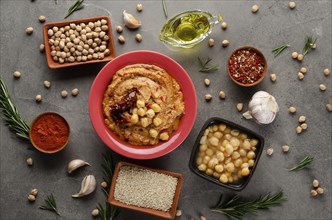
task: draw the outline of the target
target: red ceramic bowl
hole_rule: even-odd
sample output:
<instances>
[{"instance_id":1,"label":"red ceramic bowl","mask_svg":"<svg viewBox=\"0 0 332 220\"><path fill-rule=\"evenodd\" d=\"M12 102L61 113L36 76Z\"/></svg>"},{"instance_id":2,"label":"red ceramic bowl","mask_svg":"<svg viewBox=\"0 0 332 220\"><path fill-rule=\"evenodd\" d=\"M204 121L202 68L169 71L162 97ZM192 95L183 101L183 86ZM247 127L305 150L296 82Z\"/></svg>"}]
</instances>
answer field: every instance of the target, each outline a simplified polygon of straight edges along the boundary
<instances>
[{"instance_id":1,"label":"red ceramic bowl","mask_svg":"<svg viewBox=\"0 0 332 220\"><path fill-rule=\"evenodd\" d=\"M134 51L123 54L106 64L97 76L91 88L89 98L89 113L92 124L97 134L108 147L114 151L124 156L135 159L151 159L163 156L175 149L182 143L189 134L193 126L196 117L197 103L196 93L192 82L189 76L183 68L174 60L162 54L151 51ZM105 125L102 106L104 92L111 81L114 73L125 66L138 63L151 64L158 66L166 70L179 84L184 95L185 109L185 113L182 117L178 129L172 133L168 141L151 146L136 146L128 143L122 140Z\"/></svg>"}]
</instances>

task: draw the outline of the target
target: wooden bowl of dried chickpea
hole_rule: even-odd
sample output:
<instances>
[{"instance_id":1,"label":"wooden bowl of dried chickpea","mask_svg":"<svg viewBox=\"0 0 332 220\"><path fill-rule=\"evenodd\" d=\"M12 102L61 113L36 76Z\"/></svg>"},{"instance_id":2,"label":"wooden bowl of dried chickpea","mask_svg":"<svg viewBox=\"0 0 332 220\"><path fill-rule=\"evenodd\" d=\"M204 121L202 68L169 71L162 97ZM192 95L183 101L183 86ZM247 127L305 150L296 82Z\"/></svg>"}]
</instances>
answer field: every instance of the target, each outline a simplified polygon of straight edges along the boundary
<instances>
[{"instance_id":1,"label":"wooden bowl of dried chickpea","mask_svg":"<svg viewBox=\"0 0 332 220\"><path fill-rule=\"evenodd\" d=\"M204 125L198 136L192 151L189 166L192 172L205 179L218 185L237 191L243 190L249 182L254 172L264 147L264 141L263 137L248 129L231 122L224 119L214 117L209 119Z\"/></svg>"},{"instance_id":2,"label":"wooden bowl of dried chickpea","mask_svg":"<svg viewBox=\"0 0 332 220\"><path fill-rule=\"evenodd\" d=\"M111 19L107 16L97 16L99 17L94 17L83 19L47 23L43 25L43 33L45 49L45 54L48 66L53 69L79 65L110 61L115 58L116 54L111 26Z\"/></svg>"}]
</instances>

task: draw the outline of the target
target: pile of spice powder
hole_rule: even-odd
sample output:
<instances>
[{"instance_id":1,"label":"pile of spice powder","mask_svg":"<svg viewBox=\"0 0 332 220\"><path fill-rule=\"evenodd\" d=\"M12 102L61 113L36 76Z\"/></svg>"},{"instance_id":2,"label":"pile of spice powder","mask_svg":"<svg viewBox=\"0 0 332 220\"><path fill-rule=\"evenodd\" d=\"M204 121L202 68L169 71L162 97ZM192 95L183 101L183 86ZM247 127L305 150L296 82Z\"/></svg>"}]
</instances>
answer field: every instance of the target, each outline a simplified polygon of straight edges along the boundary
<instances>
[{"instance_id":1,"label":"pile of spice powder","mask_svg":"<svg viewBox=\"0 0 332 220\"><path fill-rule=\"evenodd\" d=\"M122 166L119 171L115 186L114 195L115 200L122 202L128 205L130 205L164 211L169 211L172 205L178 181L179 180L175 177L160 173L148 170L130 166Z\"/></svg>"},{"instance_id":2,"label":"pile of spice powder","mask_svg":"<svg viewBox=\"0 0 332 220\"><path fill-rule=\"evenodd\" d=\"M237 50L234 54L233 53L229 61L229 72L232 78L239 82L243 84L251 84L255 82L261 78L264 71L265 65L263 58L257 53L255 51L248 49Z\"/></svg>"},{"instance_id":3,"label":"pile of spice powder","mask_svg":"<svg viewBox=\"0 0 332 220\"><path fill-rule=\"evenodd\" d=\"M35 144L37 146L41 149L45 151L53 151L58 149L62 147L67 141L69 137L69 127L65 119L60 116L56 114L50 113L46 113L37 118L31 127L31 131L30 136L32 140Z\"/></svg>"}]
</instances>

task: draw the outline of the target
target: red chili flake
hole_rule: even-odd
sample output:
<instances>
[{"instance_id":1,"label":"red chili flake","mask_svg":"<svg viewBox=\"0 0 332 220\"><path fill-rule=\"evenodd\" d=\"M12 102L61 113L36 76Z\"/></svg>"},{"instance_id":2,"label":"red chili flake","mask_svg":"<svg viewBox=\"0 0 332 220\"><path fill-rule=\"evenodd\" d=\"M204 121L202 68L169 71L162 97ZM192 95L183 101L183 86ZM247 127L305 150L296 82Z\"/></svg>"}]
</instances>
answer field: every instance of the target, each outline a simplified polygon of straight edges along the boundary
<instances>
[{"instance_id":1,"label":"red chili flake","mask_svg":"<svg viewBox=\"0 0 332 220\"><path fill-rule=\"evenodd\" d=\"M264 71L265 64L263 59L259 54L254 51L250 49L244 49L236 51L234 54L233 53L229 61L229 72L233 79L243 84L251 84L255 82L261 78Z\"/></svg>"}]
</instances>

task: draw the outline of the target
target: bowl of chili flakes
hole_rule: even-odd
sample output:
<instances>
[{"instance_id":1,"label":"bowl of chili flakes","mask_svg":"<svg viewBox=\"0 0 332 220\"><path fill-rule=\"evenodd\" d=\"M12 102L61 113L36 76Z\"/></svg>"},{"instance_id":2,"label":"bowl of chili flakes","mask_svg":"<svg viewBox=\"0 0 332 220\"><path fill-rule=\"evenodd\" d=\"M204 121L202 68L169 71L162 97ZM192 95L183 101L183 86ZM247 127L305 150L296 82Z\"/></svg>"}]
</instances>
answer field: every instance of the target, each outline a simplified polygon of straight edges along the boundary
<instances>
[{"instance_id":1,"label":"bowl of chili flakes","mask_svg":"<svg viewBox=\"0 0 332 220\"><path fill-rule=\"evenodd\" d=\"M259 50L254 47L250 46L244 46L234 50L229 57L227 61L227 68L228 74L233 81L237 84L244 87L249 87L254 86L260 83L264 78L266 74L267 70L267 62L263 54Z\"/></svg>"}]
</instances>

